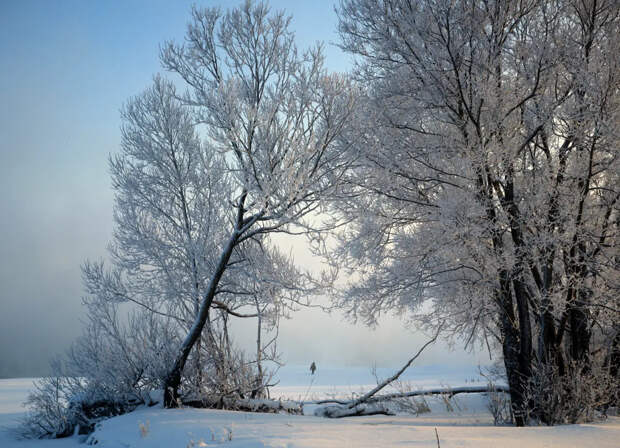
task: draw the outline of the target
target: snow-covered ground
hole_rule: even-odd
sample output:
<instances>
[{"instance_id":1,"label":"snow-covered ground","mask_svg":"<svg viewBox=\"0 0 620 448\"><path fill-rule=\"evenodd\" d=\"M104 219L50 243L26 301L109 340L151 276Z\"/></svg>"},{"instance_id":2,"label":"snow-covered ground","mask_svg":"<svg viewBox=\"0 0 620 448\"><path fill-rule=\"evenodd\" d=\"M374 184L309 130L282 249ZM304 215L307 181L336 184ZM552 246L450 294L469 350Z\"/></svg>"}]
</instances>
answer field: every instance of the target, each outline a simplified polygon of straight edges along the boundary
<instances>
[{"instance_id":1,"label":"snow-covered ground","mask_svg":"<svg viewBox=\"0 0 620 448\"><path fill-rule=\"evenodd\" d=\"M432 412L416 415L356 417L333 420L306 415L267 414L195 409L165 410L157 407L140 409L132 413L105 421L87 441L103 448L140 447L185 448L210 446L241 447L372 447L398 446L437 447L436 428L442 448L457 447L582 447L611 448L620 446L620 418L612 417L603 423L565 426L517 428L505 426L495 427L486 406L486 398L480 394L458 396L448 407L441 397L427 399ZM374 377L367 368L319 368L315 376L310 376L305 367L292 366L279 371L280 384L272 390L272 396L310 400L327 397L342 397L367 390L374 384ZM78 438L55 440L17 441L9 431L25 410L21 406L32 384L31 379L7 379L0 382L0 447L31 448L65 448L83 446ZM440 386L484 385L474 369L448 374L448 370L441 367L421 367L409 372L405 378L413 388L426 388ZM379 377L386 377L392 371L380 368L377 373ZM306 406L306 414L311 412L313 406Z\"/></svg>"}]
</instances>

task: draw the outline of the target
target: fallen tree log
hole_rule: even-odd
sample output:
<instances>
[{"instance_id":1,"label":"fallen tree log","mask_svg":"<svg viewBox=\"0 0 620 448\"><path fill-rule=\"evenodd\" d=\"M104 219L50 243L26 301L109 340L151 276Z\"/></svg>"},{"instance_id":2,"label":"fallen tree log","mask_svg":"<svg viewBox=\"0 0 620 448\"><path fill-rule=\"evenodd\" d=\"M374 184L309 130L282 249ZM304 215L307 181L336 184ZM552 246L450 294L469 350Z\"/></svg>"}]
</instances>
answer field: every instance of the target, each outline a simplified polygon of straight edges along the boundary
<instances>
[{"instance_id":1,"label":"fallen tree log","mask_svg":"<svg viewBox=\"0 0 620 448\"><path fill-rule=\"evenodd\" d=\"M320 407L315 410L315 415L331 418L338 418L351 416L385 414L389 415L392 414L389 408L382 403L396 399L424 395L445 394L452 396L461 393L480 393L496 391L509 391L503 386L445 388L399 393L385 394L377 396L376 394L381 390L398 379L406 369L410 367L413 363L427 347L436 341L443 326L439 325L434 336L422 346L414 356L400 369L392 376L379 383L373 389L359 397L351 401L329 400L324 400L316 402L318 404L332 404L334 405Z\"/></svg>"},{"instance_id":2,"label":"fallen tree log","mask_svg":"<svg viewBox=\"0 0 620 448\"><path fill-rule=\"evenodd\" d=\"M421 390L402 393L392 393L369 397L366 401L368 403L372 403L391 400L401 398L405 398L417 396L436 395L446 395L451 397L458 394L469 393L479 393L502 392L509 393L509 389L508 386L499 385L501 386L486 386L482 387L478 386L449 388L438 388L425 390ZM350 405L353 401L331 400L326 400L315 401L316 405L327 404Z\"/></svg>"},{"instance_id":3,"label":"fallen tree log","mask_svg":"<svg viewBox=\"0 0 620 448\"><path fill-rule=\"evenodd\" d=\"M407 392L405 393L392 393L367 397L364 402L360 403L359 400L348 401L336 400L321 400L314 403L320 405L325 404L328 406L321 406L315 409L314 414L316 416L331 418L340 418L344 417L381 414L388 415L395 415L385 403L394 400L418 396L437 395L446 395L450 397L458 394L471 393L509 392L509 388L504 385L500 386L440 388Z\"/></svg>"}]
</instances>

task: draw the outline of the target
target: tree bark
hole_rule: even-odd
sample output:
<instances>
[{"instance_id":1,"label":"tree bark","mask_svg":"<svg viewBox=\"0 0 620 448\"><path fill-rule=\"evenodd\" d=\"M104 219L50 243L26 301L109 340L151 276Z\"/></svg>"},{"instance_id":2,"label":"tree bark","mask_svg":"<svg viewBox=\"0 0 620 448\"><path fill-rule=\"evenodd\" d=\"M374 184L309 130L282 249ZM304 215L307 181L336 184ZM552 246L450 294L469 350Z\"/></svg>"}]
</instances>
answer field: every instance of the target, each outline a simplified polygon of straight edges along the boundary
<instances>
[{"instance_id":1,"label":"tree bark","mask_svg":"<svg viewBox=\"0 0 620 448\"><path fill-rule=\"evenodd\" d=\"M521 373L521 361L520 352L519 335L517 330L513 304L511 284L507 270L501 270L499 274L501 287L497 294L499 303L502 309L500 317L500 325L502 333L502 349L505 368L510 391L511 403L516 426L524 426L527 422L527 406L525 394L525 389Z\"/></svg>"},{"instance_id":2,"label":"tree bark","mask_svg":"<svg viewBox=\"0 0 620 448\"><path fill-rule=\"evenodd\" d=\"M522 329L522 325L529 322L529 314L523 291L524 287L518 278L515 284L520 289L516 295L519 320L515 315L515 306L513 298L513 283L510 272L505 268L500 268L498 275L499 290L495 293L497 304L499 308L499 323L502 340L502 349L504 361L510 392L512 410L517 427L527 425L528 406L525 385L530 376L524 377L523 372L529 372L530 368L525 368L526 359L523 355L524 349L531 354L531 339L529 339L529 351L527 342L523 340L523 336L528 334L531 338L531 330ZM502 206L509 216L512 239L520 242L520 229L514 227L517 223L515 214L518 210L510 209L513 204L513 185L509 182L503 196L497 188L496 193ZM497 223L497 212L493 204L492 180L487 172L488 186L486 190L482 175L478 179L478 185L480 190L479 197L485 205L488 220L492 223ZM505 246L502 237L503 230L495 226L491 233L494 252L500 257L504 256ZM516 234L511 231L516 229Z\"/></svg>"},{"instance_id":3,"label":"tree bark","mask_svg":"<svg viewBox=\"0 0 620 448\"><path fill-rule=\"evenodd\" d=\"M580 253L578 262L571 261L572 265L578 264L572 270L572 285L569 287L567 301L568 319L570 326L570 354L573 361L585 364L584 367L587 367L591 334L590 325L588 291L585 285L587 273L587 269L583 258ZM580 247L580 252L585 249Z\"/></svg>"}]
</instances>

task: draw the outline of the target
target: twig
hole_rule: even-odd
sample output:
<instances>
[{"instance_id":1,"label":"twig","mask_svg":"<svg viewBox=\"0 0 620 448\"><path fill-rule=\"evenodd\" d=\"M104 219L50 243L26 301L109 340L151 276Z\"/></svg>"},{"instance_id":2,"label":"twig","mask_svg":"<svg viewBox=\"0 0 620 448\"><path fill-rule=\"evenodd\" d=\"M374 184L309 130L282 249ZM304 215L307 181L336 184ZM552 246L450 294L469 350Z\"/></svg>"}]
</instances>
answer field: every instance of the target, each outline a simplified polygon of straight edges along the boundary
<instances>
[{"instance_id":1,"label":"twig","mask_svg":"<svg viewBox=\"0 0 620 448\"><path fill-rule=\"evenodd\" d=\"M313 376L310 383L308 388L305 394L303 399L301 401L302 405L304 403L314 382L315 378L314 376Z\"/></svg>"}]
</instances>

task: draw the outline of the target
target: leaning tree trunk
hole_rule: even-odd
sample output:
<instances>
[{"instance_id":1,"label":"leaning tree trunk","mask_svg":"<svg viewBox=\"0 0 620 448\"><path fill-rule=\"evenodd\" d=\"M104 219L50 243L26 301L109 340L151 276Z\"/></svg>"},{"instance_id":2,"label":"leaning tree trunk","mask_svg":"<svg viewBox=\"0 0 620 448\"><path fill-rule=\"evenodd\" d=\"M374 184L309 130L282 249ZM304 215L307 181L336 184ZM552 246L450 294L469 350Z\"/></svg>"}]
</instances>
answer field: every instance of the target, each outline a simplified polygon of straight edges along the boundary
<instances>
[{"instance_id":1,"label":"leaning tree trunk","mask_svg":"<svg viewBox=\"0 0 620 448\"><path fill-rule=\"evenodd\" d=\"M206 293L202 300L199 311L189 333L181 346L180 351L175 361L173 368L169 371L164 384L164 407L169 408L178 407L178 390L180 385L183 370L189 355L194 345L199 338L206 322L218 285L224 273L233 250L239 238L239 234L237 229L235 229L221 255L220 259L211 279Z\"/></svg>"}]
</instances>

